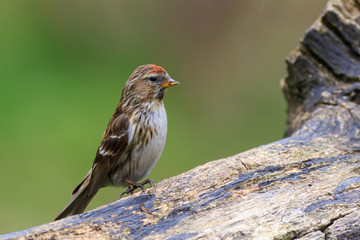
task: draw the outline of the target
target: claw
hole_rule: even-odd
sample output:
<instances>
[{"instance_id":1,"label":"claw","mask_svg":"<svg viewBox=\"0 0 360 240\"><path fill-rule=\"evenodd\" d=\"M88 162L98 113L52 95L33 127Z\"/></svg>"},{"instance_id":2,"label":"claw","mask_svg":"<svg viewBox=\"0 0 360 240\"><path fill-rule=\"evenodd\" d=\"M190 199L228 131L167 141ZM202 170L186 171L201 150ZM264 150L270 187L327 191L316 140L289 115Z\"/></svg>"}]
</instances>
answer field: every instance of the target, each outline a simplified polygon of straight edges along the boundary
<instances>
[{"instance_id":1,"label":"claw","mask_svg":"<svg viewBox=\"0 0 360 240\"><path fill-rule=\"evenodd\" d=\"M144 190L145 192L145 185L148 184L151 186L149 187L155 186L155 182L151 179L147 179L144 181L140 183L135 183L129 180L125 179L124 182L128 183L129 185L128 189L121 194L119 199L125 194L132 194L137 188L141 188L143 192Z\"/></svg>"},{"instance_id":2,"label":"claw","mask_svg":"<svg viewBox=\"0 0 360 240\"><path fill-rule=\"evenodd\" d=\"M132 192L130 188L128 189L122 193L121 194L119 198L120 200L124 194L130 194L128 193L132 194Z\"/></svg>"},{"instance_id":3,"label":"claw","mask_svg":"<svg viewBox=\"0 0 360 240\"><path fill-rule=\"evenodd\" d=\"M152 187L154 186L155 188L155 182L151 179L147 179L149 185Z\"/></svg>"}]
</instances>

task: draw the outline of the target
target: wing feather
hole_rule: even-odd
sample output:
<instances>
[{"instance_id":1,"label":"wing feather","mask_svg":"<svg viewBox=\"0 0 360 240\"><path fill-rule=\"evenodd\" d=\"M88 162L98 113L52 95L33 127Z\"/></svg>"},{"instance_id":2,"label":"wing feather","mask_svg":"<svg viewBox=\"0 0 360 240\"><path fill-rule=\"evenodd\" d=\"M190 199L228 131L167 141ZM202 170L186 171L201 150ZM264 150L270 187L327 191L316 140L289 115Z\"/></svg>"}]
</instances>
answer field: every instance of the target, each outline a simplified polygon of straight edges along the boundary
<instances>
[{"instance_id":1,"label":"wing feather","mask_svg":"<svg viewBox=\"0 0 360 240\"><path fill-rule=\"evenodd\" d=\"M129 119L125 114L121 114L110 122L105 133L98 150L92 168L91 185L89 193L90 194L93 192L98 190L102 185L108 174L119 159L121 154L123 154L128 144L128 140L129 136L128 132L129 124Z\"/></svg>"}]
</instances>

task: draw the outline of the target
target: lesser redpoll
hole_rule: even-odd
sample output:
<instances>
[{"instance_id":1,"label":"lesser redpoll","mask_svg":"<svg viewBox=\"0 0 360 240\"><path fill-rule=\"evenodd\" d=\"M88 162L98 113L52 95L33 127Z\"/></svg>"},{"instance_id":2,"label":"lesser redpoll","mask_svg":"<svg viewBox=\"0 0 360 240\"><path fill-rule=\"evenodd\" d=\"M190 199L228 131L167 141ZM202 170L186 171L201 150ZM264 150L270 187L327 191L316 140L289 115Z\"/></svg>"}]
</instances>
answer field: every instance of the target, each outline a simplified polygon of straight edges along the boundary
<instances>
[{"instance_id":1,"label":"lesser redpoll","mask_svg":"<svg viewBox=\"0 0 360 240\"><path fill-rule=\"evenodd\" d=\"M97 152L91 169L79 185L72 191L72 199L55 219L56 220L72 215L82 213L100 188L107 186L128 186L127 194L139 187L143 188L144 184L152 182L148 179L141 183L136 182L147 176L154 166L162 153L165 145L167 132L167 117L163 102L164 93L166 88L180 83L170 78L169 74L162 68L153 64L149 64L138 67L131 75L127 81L123 89L120 101L112 117L109 122Z\"/></svg>"}]
</instances>

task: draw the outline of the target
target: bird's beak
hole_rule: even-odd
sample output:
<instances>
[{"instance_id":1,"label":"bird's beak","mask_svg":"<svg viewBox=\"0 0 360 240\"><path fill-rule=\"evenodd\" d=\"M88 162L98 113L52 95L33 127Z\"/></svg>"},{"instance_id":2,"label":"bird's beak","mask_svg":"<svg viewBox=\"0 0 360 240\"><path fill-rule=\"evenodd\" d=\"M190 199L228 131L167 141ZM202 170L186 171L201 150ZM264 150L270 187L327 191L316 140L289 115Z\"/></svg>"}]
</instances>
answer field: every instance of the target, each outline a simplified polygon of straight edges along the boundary
<instances>
[{"instance_id":1,"label":"bird's beak","mask_svg":"<svg viewBox=\"0 0 360 240\"><path fill-rule=\"evenodd\" d=\"M167 88L174 85L181 84L177 81L174 81L176 80L170 78L170 79L162 83L161 87L163 88Z\"/></svg>"}]
</instances>

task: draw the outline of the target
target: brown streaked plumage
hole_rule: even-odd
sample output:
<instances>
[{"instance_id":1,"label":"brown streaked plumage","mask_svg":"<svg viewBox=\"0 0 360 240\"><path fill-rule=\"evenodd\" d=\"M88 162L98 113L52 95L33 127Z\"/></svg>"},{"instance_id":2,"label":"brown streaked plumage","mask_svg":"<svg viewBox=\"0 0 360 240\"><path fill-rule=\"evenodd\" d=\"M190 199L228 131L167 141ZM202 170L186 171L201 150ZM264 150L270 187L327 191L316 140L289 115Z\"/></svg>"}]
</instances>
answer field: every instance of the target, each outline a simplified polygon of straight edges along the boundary
<instances>
[{"instance_id":1,"label":"brown streaked plumage","mask_svg":"<svg viewBox=\"0 0 360 240\"><path fill-rule=\"evenodd\" d=\"M144 183L152 183L149 179L141 183L136 182L147 176L158 160L163 150L165 144L167 131L167 119L163 101L165 89L173 85L179 84L177 81L173 80L163 68L152 64L148 64L139 67L133 72L127 81L123 89L120 101L112 117L109 122L95 157L92 167L81 183L72 191L72 199L55 219L56 220L72 215L82 213L100 188L108 186L129 186L127 193L131 192L139 187L143 188Z\"/></svg>"}]
</instances>

